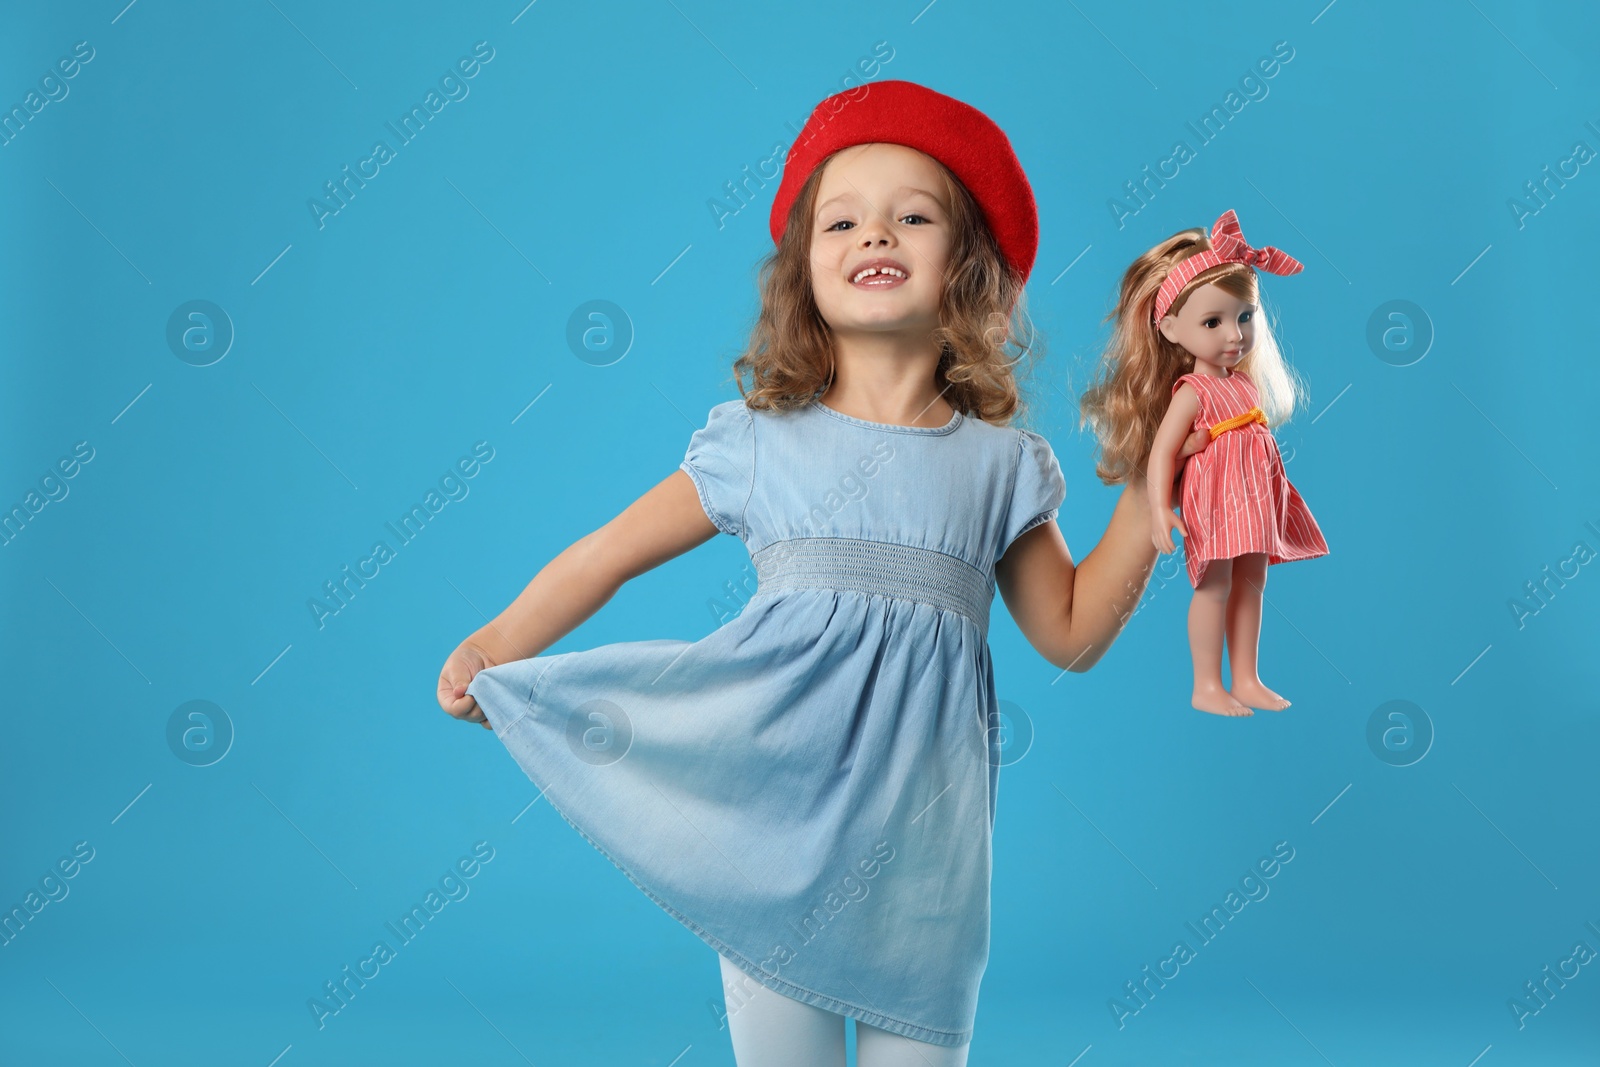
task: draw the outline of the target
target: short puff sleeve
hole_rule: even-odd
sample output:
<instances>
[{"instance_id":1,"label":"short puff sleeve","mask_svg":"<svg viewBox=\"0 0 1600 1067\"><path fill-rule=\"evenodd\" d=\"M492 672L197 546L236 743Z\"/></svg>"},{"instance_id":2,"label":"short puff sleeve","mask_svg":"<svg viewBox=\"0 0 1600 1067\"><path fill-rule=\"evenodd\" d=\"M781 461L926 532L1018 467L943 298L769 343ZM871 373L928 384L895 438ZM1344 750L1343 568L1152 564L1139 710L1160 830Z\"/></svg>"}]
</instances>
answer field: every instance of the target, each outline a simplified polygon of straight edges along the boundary
<instances>
[{"instance_id":1,"label":"short puff sleeve","mask_svg":"<svg viewBox=\"0 0 1600 1067\"><path fill-rule=\"evenodd\" d=\"M1037 526L1056 518L1065 494L1064 478L1052 448L1046 439L1039 435L1019 428L1017 464L1011 497L1006 514L999 556L1003 555L1017 537Z\"/></svg>"},{"instance_id":2,"label":"short puff sleeve","mask_svg":"<svg viewBox=\"0 0 1600 1067\"><path fill-rule=\"evenodd\" d=\"M753 486L754 442L752 413L743 399L722 402L711 408L706 425L692 434L681 468L692 479L707 517L722 532L743 538L745 512Z\"/></svg>"}]
</instances>

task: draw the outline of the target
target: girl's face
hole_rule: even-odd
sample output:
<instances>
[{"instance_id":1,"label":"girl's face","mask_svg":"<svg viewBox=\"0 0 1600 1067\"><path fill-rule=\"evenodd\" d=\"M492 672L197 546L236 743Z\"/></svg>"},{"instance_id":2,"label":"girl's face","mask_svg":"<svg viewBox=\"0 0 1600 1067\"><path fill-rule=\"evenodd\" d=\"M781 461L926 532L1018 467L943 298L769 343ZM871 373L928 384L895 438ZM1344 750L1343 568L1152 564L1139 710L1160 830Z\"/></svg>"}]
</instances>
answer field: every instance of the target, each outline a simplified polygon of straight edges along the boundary
<instances>
[{"instance_id":1,"label":"girl's face","mask_svg":"<svg viewBox=\"0 0 1600 1067\"><path fill-rule=\"evenodd\" d=\"M1257 310L1256 305L1229 294L1211 282L1194 290L1176 316L1169 314L1162 319L1160 329L1164 337L1182 347L1194 357L1198 364L1206 364L1215 373L1225 377L1251 351L1254 341L1254 316Z\"/></svg>"},{"instance_id":2,"label":"girl's face","mask_svg":"<svg viewBox=\"0 0 1600 1067\"><path fill-rule=\"evenodd\" d=\"M926 154L898 144L870 143L842 150L827 163L820 180L812 222L810 266L814 299L822 316L836 334L905 332L922 336L937 327L952 239L951 214L945 183L936 163Z\"/></svg>"}]
</instances>

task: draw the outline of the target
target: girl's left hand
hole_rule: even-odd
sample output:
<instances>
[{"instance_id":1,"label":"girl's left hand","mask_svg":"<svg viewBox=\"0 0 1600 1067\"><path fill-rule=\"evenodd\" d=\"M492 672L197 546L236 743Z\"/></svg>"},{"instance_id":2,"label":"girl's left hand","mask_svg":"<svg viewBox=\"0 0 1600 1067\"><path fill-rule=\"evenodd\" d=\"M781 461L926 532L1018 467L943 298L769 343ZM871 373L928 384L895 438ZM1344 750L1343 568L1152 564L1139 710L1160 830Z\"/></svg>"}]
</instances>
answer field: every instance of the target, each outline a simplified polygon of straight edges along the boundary
<instances>
[{"instance_id":1,"label":"girl's left hand","mask_svg":"<svg viewBox=\"0 0 1600 1067\"><path fill-rule=\"evenodd\" d=\"M1205 449L1211 440L1209 427L1205 427L1192 432L1185 440L1179 454L1180 459L1184 459Z\"/></svg>"}]
</instances>

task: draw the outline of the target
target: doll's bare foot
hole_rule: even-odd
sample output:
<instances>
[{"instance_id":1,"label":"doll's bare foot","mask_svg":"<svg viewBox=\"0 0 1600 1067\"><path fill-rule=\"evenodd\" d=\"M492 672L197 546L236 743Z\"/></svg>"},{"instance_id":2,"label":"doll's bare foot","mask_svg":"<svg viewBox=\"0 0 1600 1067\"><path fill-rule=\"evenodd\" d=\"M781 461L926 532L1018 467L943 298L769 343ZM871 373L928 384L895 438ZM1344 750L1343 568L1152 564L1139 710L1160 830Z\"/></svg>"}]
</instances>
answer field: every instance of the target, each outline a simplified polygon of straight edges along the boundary
<instances>
[{"instance_id":1,"label":"doll's bare foot","mask_svg":"<svg viewBox=\"0 0 1600 1067\"><path fill-rule=\"evenodd\" d=\"M1197 709L1209 713L1227 716L1253 716L1252 710L1232 697L1227 690L1218 686L1213 688L1195 688L1192 698L1192 706Z\"/></svg>"},{"instance_id":2,"label":"doll's bare foot","mask_svg":"<svg viewBox=\"0 0 1600 1067\"><path fill-rule=\"evenodd\" d=\"M1258 681L1252 682L1235 682L1231 691L1233 698L1254 708L1260 708L1264 710L1280 711L1289 707L1291 702Z\"/></svg>"}]
</instances>

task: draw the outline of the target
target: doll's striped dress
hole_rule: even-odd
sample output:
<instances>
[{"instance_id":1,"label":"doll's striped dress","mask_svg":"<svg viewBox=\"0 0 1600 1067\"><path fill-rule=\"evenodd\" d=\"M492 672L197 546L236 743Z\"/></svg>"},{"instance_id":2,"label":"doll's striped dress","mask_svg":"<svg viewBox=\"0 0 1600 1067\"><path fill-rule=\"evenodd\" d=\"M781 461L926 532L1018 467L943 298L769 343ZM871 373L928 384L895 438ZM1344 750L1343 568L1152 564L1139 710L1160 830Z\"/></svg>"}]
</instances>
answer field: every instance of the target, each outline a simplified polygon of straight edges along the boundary
<instances>
[{"instance_id":1,"label":"doll's striped dress","mask_svg":"<svg viewBox=\"0 0 1600 1067\"><path fill-rule=\"evenodd\" d=\"M1269 565L1327 555L1329 548L1310 510L1287 477L1275 437L1262 421L1253 421L1218 434L1202 451L1188 458L1182 471L1180 512L1187 534L1182 545L1191 585L1199 587L1210 562L1258 552L1267 553ZM1246 372L1235 370L1223 378L1195 372L1182 375L1173 385L1173 393L1187 381L1199 396L1199 409L1191 429L1204 429L1246 413L1260 404L1257 388Z\"/></svg>"}]
</instances>

